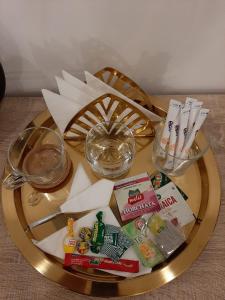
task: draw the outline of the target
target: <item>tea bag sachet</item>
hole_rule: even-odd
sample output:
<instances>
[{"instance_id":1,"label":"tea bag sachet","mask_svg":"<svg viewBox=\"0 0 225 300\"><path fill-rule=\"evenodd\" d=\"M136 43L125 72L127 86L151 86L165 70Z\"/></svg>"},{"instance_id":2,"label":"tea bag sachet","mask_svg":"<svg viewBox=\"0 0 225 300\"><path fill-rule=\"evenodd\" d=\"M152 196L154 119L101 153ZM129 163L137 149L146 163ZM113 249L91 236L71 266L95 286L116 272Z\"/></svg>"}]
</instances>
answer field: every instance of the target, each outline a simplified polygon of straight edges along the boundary
<instances>
[{"instance_id":1,"label":"tea bag sachet","mask_svg":"<svg viewBox=\"0 0 225 300\"><path fill-rule=\"evenodd\" d=\"M122 231L133 241L133 248L141 262L143 266L148 267L153 267L158 264L164 261L164 257L157 247L151 240L147 234L146 236L146 225L147 219L143 216L142 216L122 227Z\"/></svg>"},{"instance_id":2,"label":"tea bag sachet","mask_svg":"<svg viewBox=\"0 0 225 300\"><path fill-rule=\"evenodd\" d=\"M182 245L185 240L183 234L179 231L177 227L173 225L170 221L164 218L160 215L156 213L155 213L147 219L147 230L149 230L149 235L158 247L165 257L169 257L174 251Z\"/></svg>"}]
</instances>

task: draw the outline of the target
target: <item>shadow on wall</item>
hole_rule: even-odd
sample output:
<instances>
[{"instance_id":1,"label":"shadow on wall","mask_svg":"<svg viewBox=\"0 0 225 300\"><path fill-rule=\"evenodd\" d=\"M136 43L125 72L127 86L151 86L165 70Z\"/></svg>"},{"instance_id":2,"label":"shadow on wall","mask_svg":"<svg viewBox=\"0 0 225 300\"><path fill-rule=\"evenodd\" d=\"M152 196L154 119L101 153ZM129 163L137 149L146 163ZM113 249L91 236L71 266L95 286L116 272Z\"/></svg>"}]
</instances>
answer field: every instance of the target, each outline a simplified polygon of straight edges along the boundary
<instances>
[{"instance_id":1,"label":"shadow on wall","mask_svg":"<svg viewBox=\"0 0 225 300\"><path fill-rule=\"evenodd\" d=\"M30 43L30 47L33 58L33 61L39 70L39 72L46 74L49 80L57 75L61 76L61 71L64 69L80 79L84 81L84 70L89 70L92 74L106 66L112 66L121 70L129 70L131 69L126 61L116 51L100 41L95 39L91 39L84 42L79 43L74 40L68 45L62 44L56 40L46 41L43 47L34 43ZM56 89L56 84L50 88ZM49 88L46 84L44 87Z\"/></svg>"},{"instance_id":2,"label":"shadow on wall","mask_svg":"<svg viewBox=\"0 0 225 300\"><path fill-rule=\"evenodd\" d=\"M71 39L67 44L63 43L58 40L51 39L44 41L42 45L38 44L33 41L28 41L28 48L30 52L23 53L15 40L10 36L10 32L0 24L1 29L0 33L1 45L1 49L0 58L5 69L7 86L6 91L7 95L41 95L41 88L47 88L56 91L57 87L54 77L57 75L61 76L61 71L64 69L84 81L84 75L83 71L87 70L93 73L107 66L111 66L121 71L133 79L144 89L150 93L167 88L161 84L168 65L169 57L166 53L159 53L154 56L150 56L147 51L143 51L140 55L139 61L135 65L120 54L118 49L110 47L100 40L93 38L80 42ZM148 78L141 74L149 74Z\"/></svg>"},{"instance_id":3,"label":"shadow on wall","mask_svg":"<svg viewBox=\"0 0 225 300\"><path fill-rule=\"evenodd\" d=\"M39 73L45 74L48 79L45 85L39 88L48 88L56 90L56 84L52 82L54 76L58 75L61 76L61 71L64 69L80 79L84 81L84 70L94 73L107 66L111 66L121 71L133 79L149 93L168 89L164 84L162 87L162 80L167 69L170 58L166 52L161 52L154 56L150 56L147 51L141 53L138 63L135 65L131 64L114 49L97 39L92 38L81 43L74 40L68 45L62 44L56 40L46 41L43 47L34 43L30 43L30 47L33 58L33 61L38 69ZM147 78L141 74L150 74Z\"/></svg>"},{"instance_id":4,"label":"shadow on wall","mask_svg":"<svg viewBox=\"0 0 225 300\"><path fill-rule=\"evenodd\" d=\"M38 72L37 68L35 66L24 54L20 49L17 44L15 40L11 37L10 33L0 22L0 34L1 46L0 59L4 68L5 72L6 80L6 95L31 95L30 91L35 91L35 87L37 79L41 79L43 83L45 80L45 75Z\"/></svg>"},{"instance_id":5,"label":"shadow on wall","mask_svg":"<svg viewBox=\"0 0 225 300\"><path fill-rule=\"evenodd\" d=\"M169 62L170 60L170 56L165 52L160 52L153 56L149 55L147 51L143 51L140 57L139 61L132 71L132 75L134 80L138 82L149 95L158 93L163 90L164 91L169 90L169 87L164 84L163 82L164 76L167 71ZM143 74L148 74L147 78L146 75L141 75Z\"/></svg>"}]
</instances>

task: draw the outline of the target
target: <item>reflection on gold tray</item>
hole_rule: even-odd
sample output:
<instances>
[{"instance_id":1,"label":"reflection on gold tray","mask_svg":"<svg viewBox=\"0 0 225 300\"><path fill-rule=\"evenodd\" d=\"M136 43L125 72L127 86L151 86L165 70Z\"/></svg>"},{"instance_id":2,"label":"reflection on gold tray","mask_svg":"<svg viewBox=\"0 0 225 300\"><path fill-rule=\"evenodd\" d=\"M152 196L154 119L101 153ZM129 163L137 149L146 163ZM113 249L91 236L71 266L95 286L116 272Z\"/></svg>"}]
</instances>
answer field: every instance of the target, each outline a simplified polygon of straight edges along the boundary
<instances>
[{"instance_id":1,"label":"reflection on gold tray","mask_svg":"<svg viewBox=\"0 0 225 300\"><path fill-rule=\"evenodd\" d=\"M189 168L185 175L172 179L189 197L188 202L198 219L194 222L185 227L185 232L187 239L185 245L181 248L165 262L155 268L151 274L146 275L132 279L127 279L95 270L78 268L76 271L70 272L63 269L61 261L51 256L46 254L33 245L31 238L40 240L66 225L66 217L62 215L52 220L47 223L35 228L31 232L27 229L27 225L54 211L67 198L72 180L72 175L63 185L59 190L47 193L39 193L40 198L36 205L31 206L29 202L30 195L35 192L31 186L27 184L20 188L14 191L5 190L2 186L2 201L5 219L10 233L15 243L29 263L43 275L52 280L81 294L104 297L123 296L135 295L153 290L174 279L187 269L195 260L201 252L212 234L218 216L220 201L220 181L213 153L210 149L203 158ZM151 174L156 171L153 166L151 160L151 154L152 146L149 142L141 151L137 153L134 165L127 176L132 176L146 171ZM68 144L66 144L67 151L71 157L75 171L78 163L82 163L85 170L93 183L98 180L92 172L82 153L76 151ZM34 119L28 126L45 126L56 129L54 122L47 110ZM161 100L151 97L152 109L163 115L164 113L161 108L165 108L165 104L159 102ZM111 206L117 217L119 216L114 197L111 198Z\"/></svg>"}]
</instances>

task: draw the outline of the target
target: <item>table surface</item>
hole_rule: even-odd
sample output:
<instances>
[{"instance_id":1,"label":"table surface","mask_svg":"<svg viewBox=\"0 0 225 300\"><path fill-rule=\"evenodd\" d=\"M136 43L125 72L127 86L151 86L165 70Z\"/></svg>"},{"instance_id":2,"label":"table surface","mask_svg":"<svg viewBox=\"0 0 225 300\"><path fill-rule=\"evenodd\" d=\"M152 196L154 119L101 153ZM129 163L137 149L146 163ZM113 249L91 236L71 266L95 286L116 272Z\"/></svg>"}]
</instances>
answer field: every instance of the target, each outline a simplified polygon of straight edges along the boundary
<instances>
[{"instance_id":1,"label":"table surface","mask_svg":"<svg viewBox=\"0 0 225 300\"><path fill-rule=\"evenodd\" d=\"M141 300L146 299L201 299L225 299L225 282L224 278L225 270L225 182L222 177L225 176L225 95L191 95L200 100L204 101L204 106L210 109L211 111L206 123L206 127L219 168L221 179L222 192L220 213L214 233L208 244L202 253L189 270L173 281L149 294L146 294L134 297L128 297L127 299ZM15 246L8 233L3 219L2 206L0 212L0 299L62 299L67 300L88 298L77 294L49 280L44 277L29 265ZM7 149L10 143L38 113L46 109L46 105L41 97L10 97L1 101L0 106L0 176L2 176L6 158ZM164 101L168 101L172 98L180 100L185 99L186 95L159 95L158 97Z\"/></svg>"}]
</instances>

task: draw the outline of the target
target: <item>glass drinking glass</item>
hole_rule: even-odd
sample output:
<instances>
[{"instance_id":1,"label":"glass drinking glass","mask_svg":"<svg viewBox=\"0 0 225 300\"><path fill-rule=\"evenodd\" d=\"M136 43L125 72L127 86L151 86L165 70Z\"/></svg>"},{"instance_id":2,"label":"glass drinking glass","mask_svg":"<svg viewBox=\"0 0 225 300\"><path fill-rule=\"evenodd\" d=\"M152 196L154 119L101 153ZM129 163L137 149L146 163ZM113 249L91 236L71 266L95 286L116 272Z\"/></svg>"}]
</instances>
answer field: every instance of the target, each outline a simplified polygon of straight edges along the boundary
<instances>
[{"instance_id":1,"label":"glass drinking glass","mask_svg":"<svg viewBox=\"0 0 225 300\"><path fill-rule=\"evenodd\" d=\"M182 159L174 155L167 154L168 146L165 150L161 147L160 142L164 126L164 122L161 122L156 129L156 133L155 138L153 142L152 159L155 168L167 175L174 176L178 176L183 175L189 166L190 166L205 154L209 147L209 143L202 132L198 132L193 143L192 147L189 149L187 157ZM173 162L172 164L172 168L168 169L166 168L168 159Z\"/></svg>"},{"instance_id":2,"label":"glass drinking glass","mask_svg":"<svg viewBox=\"0 0 225 300\"><path fill-rule=\"evenodd\" d=\"M71 161L67 153L64 148L64 142L61 136L51 129L43 127L32 127L23 131L16 140L9 146L7 158L10 172L3 181L4 186L9 189L16 189L28 181L33 187L43 189L56 187L58 185L63 182L69 173L71 165Z\"/></svg>"},{"instance_id":3,"label":"glass drinking glass","mask_svg":"<svg viewBox=\"0 0 225 300\"><path fill-rule=\"evenodd\" d=\"M115 178L120 176L126 173L130 168L133 162L135 155L135 139L131 130L124 123L114 122L102 122L93 127L88 133L86 139L86 145L85 150L87 159L94 172L103 177L110 178Z\"/></svg>"}]
</instances>

